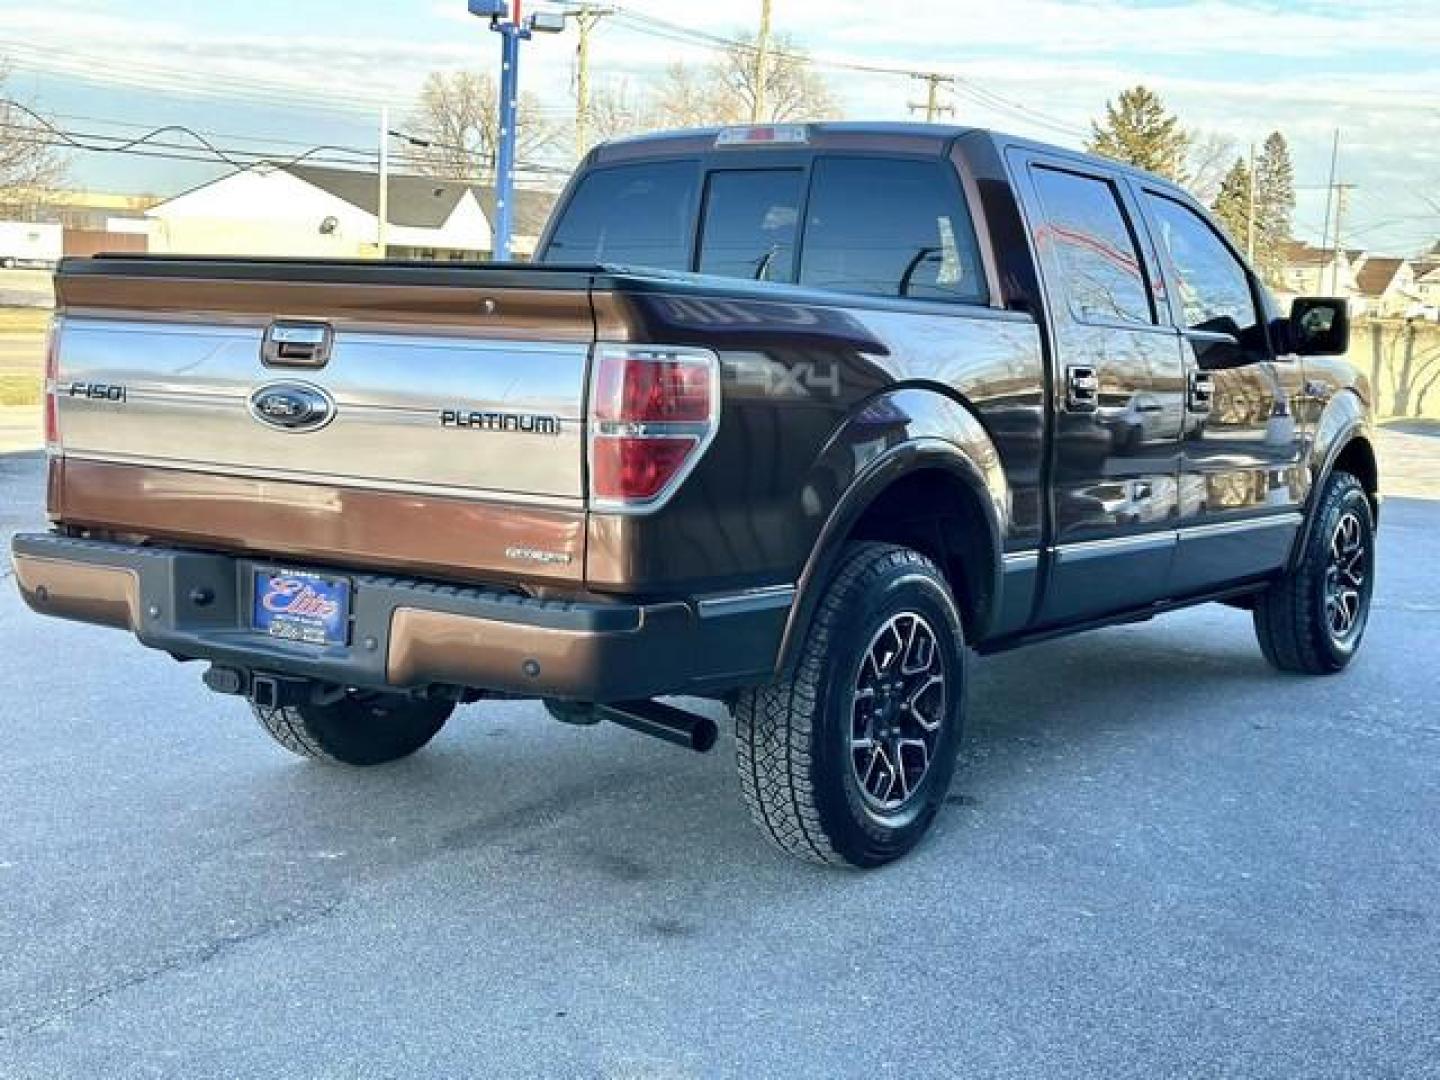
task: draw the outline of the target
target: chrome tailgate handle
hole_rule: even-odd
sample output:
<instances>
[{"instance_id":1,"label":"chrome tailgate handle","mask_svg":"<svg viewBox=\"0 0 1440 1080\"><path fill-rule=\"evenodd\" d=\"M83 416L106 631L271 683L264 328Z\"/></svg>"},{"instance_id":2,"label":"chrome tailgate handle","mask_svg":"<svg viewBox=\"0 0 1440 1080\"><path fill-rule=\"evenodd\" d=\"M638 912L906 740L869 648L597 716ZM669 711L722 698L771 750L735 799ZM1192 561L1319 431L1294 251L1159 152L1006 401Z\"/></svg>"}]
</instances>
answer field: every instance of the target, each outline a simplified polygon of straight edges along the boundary
<instances>
[{"instance_id":1,"label":"chrome tailgate handle","mask_svg":"<svg viewBox=\"0 0 1440 1080\"><path fill-rule=\"evenodd\" d=\"M268 367L295 367L313 369L324 367L329 362L333 341L333 329L327 323L309 322L284 322L276 321L268 327L263 337L261 353L262 362Z\"/></svg>"}]
</instances>

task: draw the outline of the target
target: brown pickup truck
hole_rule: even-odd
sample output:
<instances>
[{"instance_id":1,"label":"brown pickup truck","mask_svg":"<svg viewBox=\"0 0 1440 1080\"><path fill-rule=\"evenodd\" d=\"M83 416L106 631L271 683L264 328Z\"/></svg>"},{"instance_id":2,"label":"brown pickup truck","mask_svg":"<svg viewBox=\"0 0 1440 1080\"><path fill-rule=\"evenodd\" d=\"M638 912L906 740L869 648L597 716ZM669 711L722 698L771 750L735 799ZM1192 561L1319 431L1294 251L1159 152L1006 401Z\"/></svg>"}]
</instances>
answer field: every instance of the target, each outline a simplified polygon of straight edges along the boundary
<instances>
[{"instance_id":1,"label":"brown pickup truck","mask_svg":"<svg viewBox=\"0 0 1440 1080\"><path fill-rule=\"evenodd\" d=\"M211 689L248 698L266 731L297 754L360 766L393 760L423 747L458 705L494 697L539 698L565 722L613 721L702 750L716 741L714 722L656 696L714 697L733 708L741 786L759 826L786 851L818 861L874 866L908 851L931 823L951 781L965 705L966 657L1215 599L1251 609L1264 654L1284 671L1338 672L1360 645L1373 583L1378 484L1365 380L1344 360L1349 330L1343 301L1300 299L1286 316L1204 210L1176 186L1113 163L988 132L921 125L817 125L678 133L610 144L591 153L570 185L530 266L123 257L64 261L46 383L51 531L13 541L18 584L35 611L121 628L182 661L205 661Z\"/></svg>"}]
</instances>

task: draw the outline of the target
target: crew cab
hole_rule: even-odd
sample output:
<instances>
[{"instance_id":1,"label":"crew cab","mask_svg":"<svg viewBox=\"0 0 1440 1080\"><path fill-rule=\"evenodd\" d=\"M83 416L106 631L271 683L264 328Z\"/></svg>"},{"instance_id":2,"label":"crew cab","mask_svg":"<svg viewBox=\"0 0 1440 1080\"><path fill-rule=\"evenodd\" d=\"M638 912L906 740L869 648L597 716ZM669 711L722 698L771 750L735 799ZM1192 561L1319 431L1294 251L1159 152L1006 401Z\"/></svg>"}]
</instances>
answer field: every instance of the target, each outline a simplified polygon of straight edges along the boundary
<instances>
[{"instance_id":1,"label":"crew cab","mask_svg":"<svg viewBox=\"0 0 1440 1080\"><path fill-rule=\"evenodd\" d=\"M587 156L560 202L532 264L483 265L113 256L62 262L47 378L50 531L14 539L16 580L35 611L122 629L182 661L204 661L210 688L249 699L265 730L296 754L355 766L390 761L422 748L459 705L497 697L538 699L567 723L609 720L701 750L716 742L714 721L663 697L718 698L733 710L741 788L760 829L786 852L821 862L871 867L904 854L925 832L950 786L966 705L968 657L1213 600L1251 609L1264 656L1284 672L1336 673L1354 657L1369 615L1379 497L1367 382L1345 359L1349 330L1344 301L1302 298L1284 315L1222 230L1184 189L1114 162L982 130L903 124L817 124L670 133L606 144Z\"/></svg>"}]
</instances>

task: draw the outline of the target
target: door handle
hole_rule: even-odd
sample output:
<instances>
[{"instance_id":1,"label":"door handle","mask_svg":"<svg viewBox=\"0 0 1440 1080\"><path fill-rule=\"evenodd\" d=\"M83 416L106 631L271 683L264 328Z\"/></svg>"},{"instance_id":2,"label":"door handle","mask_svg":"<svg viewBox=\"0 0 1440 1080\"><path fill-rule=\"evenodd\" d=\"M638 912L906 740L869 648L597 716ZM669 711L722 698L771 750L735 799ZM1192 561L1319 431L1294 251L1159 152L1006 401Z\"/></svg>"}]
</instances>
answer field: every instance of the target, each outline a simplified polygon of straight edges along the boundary
<instances>
[{"instance_id":1,"label":"door handle","mask_svg":"<svg viewBox=\"0 0 1440 1080\"><path fill-rule=\"evenodd\" d=\"M1066 407L1071 412L1093 412L1098 409L1099 399L1100 381L1095 369L1091 366L1074 365L1067 367L1066 394Z\"/></svg>"},{"instance_id":2,"label":"door handle","mask_svg":"<svg viewBox=\"0 0 1440 1080\"><path fill-rule=\"evenodd\" d=\"M1213 375L1209 372L1196 370L1191 372L1188 383L1187 405L1191 412L1204 413L1210 412L1213 406L1215 388Z\"/></svg>"}]
</instances>

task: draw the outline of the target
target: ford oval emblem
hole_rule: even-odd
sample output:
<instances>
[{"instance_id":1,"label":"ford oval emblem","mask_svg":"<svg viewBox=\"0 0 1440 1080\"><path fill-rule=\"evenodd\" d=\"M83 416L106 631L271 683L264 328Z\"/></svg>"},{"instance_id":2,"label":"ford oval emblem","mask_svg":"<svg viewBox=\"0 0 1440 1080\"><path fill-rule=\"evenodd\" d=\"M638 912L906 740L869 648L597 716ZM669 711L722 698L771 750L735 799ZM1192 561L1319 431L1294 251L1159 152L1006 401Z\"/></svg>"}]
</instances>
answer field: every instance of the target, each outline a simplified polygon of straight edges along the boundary
<instances>
[{"instance_id":1,"label":"ford oval emblem","mask_svg":"<svg viewBox=\"0 0 1440 1080\"><path fill-rule=\"evenodd\" d=\"M249 411L256 420L266 425L283 431L299 433L319 430L335 418L336 408L333 398L323 389L309 384L296 382L276 382L257 388L249 397Z\"/></svg>"}]
</instances>

